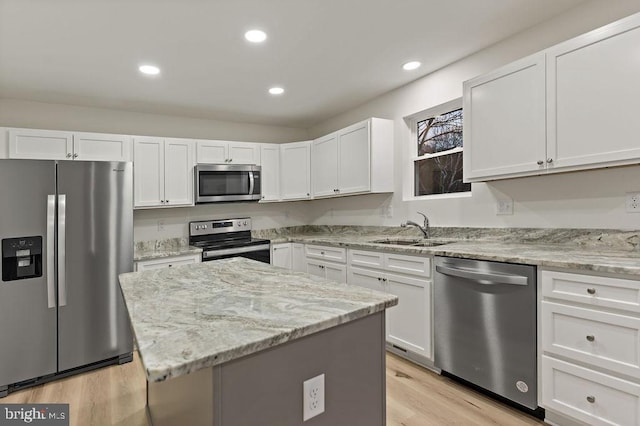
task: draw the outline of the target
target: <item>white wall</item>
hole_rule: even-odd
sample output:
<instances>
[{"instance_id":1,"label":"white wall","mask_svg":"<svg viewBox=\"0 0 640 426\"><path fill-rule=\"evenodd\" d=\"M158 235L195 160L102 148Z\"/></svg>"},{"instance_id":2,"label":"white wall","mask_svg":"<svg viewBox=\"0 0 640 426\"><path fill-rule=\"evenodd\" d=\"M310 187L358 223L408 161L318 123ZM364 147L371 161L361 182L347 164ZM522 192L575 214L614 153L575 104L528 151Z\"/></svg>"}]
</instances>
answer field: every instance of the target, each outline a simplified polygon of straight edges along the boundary
<instances>
[{"instance_id":1,"label":"white wall","mask_svg":"<svg viewBox=\"0 0 640 426\"><path fill-rule=\"evenodd\" d=\"M640 3L636 0L592 0L557 17L450 65L348 112L337 116L309 129L309 136L314 138L371 116L395 120L395 152L396 170L394 195L386 198L376 197L350 197L335 201L325 200L313 202L314 208L309 210L311 224L351 224L396 225L407 219L420 220L416 211L428 212L433 226L546 227L566 227L640 229L640 215L626 213L624 207L624 192L640 191L640 166L636 166L508 180L484 184L472 184L472 197L406 201L402 200L402 174L411 165L403 159L403 150L410 145L408 130L404 117L462 96L462 82L513 61L633 13L640 11ZM496 216L495 211L496 201L508 196L514 200L514 214L510 216ZM388 203L392 206L392 218L381 213Z\"/></svg>"},{"instance_id":2,"label":"white wall","mask_svg":"<svg viewBox=\"0 0 640 426\"><path fill-rule=\"evenodd\" d=\"M306 140L308 132L304 129L245 123L143 113L123 110L56 104L0 98L0 126L95 132L153 136L232 140L255 142L272 142L277 143Z\"/></svg>"}]
</instances>

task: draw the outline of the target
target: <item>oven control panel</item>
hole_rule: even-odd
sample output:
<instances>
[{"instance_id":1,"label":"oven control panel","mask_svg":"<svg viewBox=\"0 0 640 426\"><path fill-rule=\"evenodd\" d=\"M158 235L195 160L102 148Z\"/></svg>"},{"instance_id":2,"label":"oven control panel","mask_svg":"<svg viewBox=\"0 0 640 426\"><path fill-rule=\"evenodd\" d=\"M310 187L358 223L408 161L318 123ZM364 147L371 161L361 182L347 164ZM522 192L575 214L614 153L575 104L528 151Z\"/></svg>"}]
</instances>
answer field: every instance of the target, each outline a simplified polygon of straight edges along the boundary
<instances>
[{"instance_id":1,"label":"oven control panel","mask_svg":"<svg viewBox=\"0 0 640 426\"><path fill-rule=\"evenodd\" d=\"M190 222L189 234L190 236L205 235L226 233L244 231L251 231L252 227L251 218L234 218L232 219L213 220Z\"/></svg>"}]
</instances>

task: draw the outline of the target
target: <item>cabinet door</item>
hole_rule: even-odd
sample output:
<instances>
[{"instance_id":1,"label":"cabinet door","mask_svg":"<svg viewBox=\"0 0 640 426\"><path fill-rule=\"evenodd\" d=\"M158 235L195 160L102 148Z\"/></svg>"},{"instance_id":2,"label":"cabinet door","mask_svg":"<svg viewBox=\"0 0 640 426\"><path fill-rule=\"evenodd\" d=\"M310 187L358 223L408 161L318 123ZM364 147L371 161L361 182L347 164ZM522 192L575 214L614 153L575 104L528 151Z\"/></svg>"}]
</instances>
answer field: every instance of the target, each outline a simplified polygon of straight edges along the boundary
<instances>
[{"instance_id":1,"label":"cabinet door","mask_svg":"<svg viewBox=\"0 0 640 426\"><path fill-rule=\"evenodd\" d=\"M313 196L318 197L332 195L336 195L338 187L338 140L336 132L313 141L312 146L311 164L312 176Z\"/></svg>"},{"instance_id":2,"label":"cabinet door","mask_svg":"<svg viewBox=\"0 0 640 426\"><path fill-rule=\"evenodd\" d=\"M108 134L86 133L74 133L73 138L73 158L78 160L93 161L131 161L131 137L124 135Z\"/></svg>"},{"instance_id":3,"label":"cabinet door","mask_svg":"<svg viewBox=\"0 0 640 426\"><path fill-rule=\"evenodd\" d=\"M163 138L139 137L134 137L134 207L152 207L164 205L164 160L165 154Z\"/></svg>"},{"instance_id":4,"label":"cabinet door","mask_svg":"<svg viewBox=\"0 0 640 426\"><path fill-rule=\"evenodd\" d=\"M275 201L280 199L280 185L279 181L280 175L280 146L277 144L263 144L261 148L261 179L262 191L261 200L266 201Z\"/></svg>"},{"instance_id":5,"label":"cabinet door","mask_svg":"<svg viewBox=\"0 0 640 426\"><path fill-rule=\"evenodd\" d=\"M229 163L236 164L252 164L259 165L261 164L260 147L261 144L256 143L238 142L229 142L228 151Z\"/></svg>"},{"instance_id":6,"label":"cabinet door","mask_svg":"<svg viewBox=\"0 0 640 426\"><path fill-rule=\"evenodd\" d=\"M306 263L306 272L312 275L318 276L324 278L326 277L326 275L323 263L312 260L307 260Z\"/></svg>"},{"instance_id":7,"label":"cabinet door","mask_svg":"<svg viewBox=\"0 0 640 426\"><path fill-rule=\"evenodd\" d=\"M292 271L305 272L306 270L306 259L305 255L304 244L300 243L292 243Z\"/></svg>"},{"instance_id":8,"label":"cabinet door","mask_svg":"<svg viewBox=\"0 0 640 426\"><path fill-rule=\"evenodd\" d=\"M346 265L342 264L336 264L328 262L324 264L325 273L325 277L330 280L341 283L347 283L347 278Z\"/></svg>"},{"instance_id":9,"label":"cabinet door","mask_svg":"<svg viewBox=\"0 0 640 426\"><path fill-rule=\"evenodd\" d=\"M365 121L344 129L338 132L338 194L344 194L370 191L370 132L369 121Z\"/></svg>"},{"instance_id":10,"label":"cabinet door","mask_svg":"<svg viewBox=\"0 0 640 426\"><path fill-rule=\"evenodd\" d=\"M228 148L229 142L225 141L211 140L204 140L196 142L196 163L228 163L229 156L228 155Z\"/></svg>"},{"instance_id":11,"label":"cabinet door","mask_svg":"<svg viewBox=\"0 0 640 426\"><path fill-rule=\"evenodd\" d=\"M545 171L545 55L540 53L515 62L486 75L465 82L463 86L464 98L464 153L463 157L465 182L481 181L505 176L541 172Z\"/></svg>"},{"instance_id":12,"label":"cabinet door","mask_svg":"<svg viewBox=\"0 0 640 426\"><path fill-rule=\"evenodd\" d=\"M637 139L640 129L638 114L640 110L640 86L637 79L640 74L640 61L637 56L640 43L640 16L633 16L558 45L548 50L548 111L547 157L552 160L551 167L555 169L567 167L586 168L590 165L617 162L626 163L640 159L640 145Z\"/></svg>"},{"instance_id":13,"label":"cabinet door","mask_svg":"<svg viewBox=\"0 0 640 426\"><path fill-rule=\"evenodd\" d=\"M281 177L280 181L281 197L284 200L299 199L306 199L310 198L310 142L304 142L289 143L281 145Z\"/></svg>"},{"instance_id":14,"label":"cabinet door","mask_svg":"<svg viewBox=\"0 0 640 426\"><path fill-rule=\"evenodd\" d=\"M284 268L291 269L292 265L291 244L289 243L285 243L281 244L276 244L272 245L271 250L271 264L275 266L279 266Z\"/></svg>"},{"instance_id":15,"label":"cabinet door","mask_svg":"<svg viewBox=\"0 0 640 426\"><path fill-rule=\"evenodd\" d=\"M384 273L377 271L364 268L353 267L349 267L347 275L347 284L364 287L375 290L384 291L383 281L382 280Z\"/></svg>"},{"instance_id":16,"label":"cabinet door","mask_svg":"<svg viewBox=\"0 0 640 426\"><path fill-rule=\"evenodd\" d=\"M386 274L386 291L399 297L398 305L387 310L386 316L387 322L387 341L404 349L410 350L431 359L431 352L432 348L431 341L431 281L393 274Z\"/></svg>"},{"instance_id":17,"label":"cabinet door","mask_svg":"<svg viewBox=\"0 0 640 426\"><path fill-rule=\"evenodd\" d=\"M11 129L9 132L9 158L24 159L45 159L56 160L71 159L73 154L73 134L68 132L28 129Z\"/></svg>"},{"instance_id":18,"label":"cabinet door","mask_svg":"<svg viewBox=\"0 0 640 426\"><path fill-rule=\"evenodd\" d=\"M165 191L164 205L193 205L194 195L193 183L194 181L194 150L193 141L189 140L175 139L165 139L164 152L165 152L164 181L164 193Z\"/></svg>"}]
</instances>

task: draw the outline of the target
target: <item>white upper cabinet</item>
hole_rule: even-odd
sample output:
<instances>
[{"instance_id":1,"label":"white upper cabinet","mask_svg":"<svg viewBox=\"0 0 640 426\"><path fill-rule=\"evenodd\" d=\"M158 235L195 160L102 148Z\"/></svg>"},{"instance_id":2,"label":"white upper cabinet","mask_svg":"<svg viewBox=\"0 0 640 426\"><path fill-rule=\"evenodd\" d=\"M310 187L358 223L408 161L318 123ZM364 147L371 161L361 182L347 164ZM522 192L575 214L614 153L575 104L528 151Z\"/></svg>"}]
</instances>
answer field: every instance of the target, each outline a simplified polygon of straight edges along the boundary
<instances>
[{"instance_id":1,"label":"white upper cabinet","mask_svg":"<svg viewBox=\"0 0 640 426\"><path fill-rule=\"evenodd\" d=\"M638 54L640 43L640 13L553 47L547 51L548 106L547 113L547 152L551 167L558 169L587 166L597 164L604 166L621 164L636 163L640 160L640 121L637 116L640 109L640 60Z\"/></svg>"},{"instance_id":2,"label":"white upper cabinet","mask_svg":"<svg viewBox=\"0 0 640 426\"><path fill-rule=\"evenodd\" d=\"M194 141L168 138L140 137L134 137L134 208L152 207L184 206L193 205L193 191Z\"/></svg>"},{"instance_id":3,"label":"white upper cabinet","mask_svg":"<svg viewBox=\"0 0 640 426\"><path fill-rule=\"evenodd\" d=\"M338 136L336 132L312 141L312 180L314 197L318 197L331 195L335 195L338 187Z\"/></svg>"},{"instance_id":4,"label":"white upper cabinet","mask_svg":"<svg viewBox=\"0 0 640 426\"><path fill-rule=\"evenodd\" d=\"M636 116L640 108L640 86L637 82L640 74L640 62L637 58L637 48L640 44L640 14L636 14L552 47L540 53L513 63L496 71L464 83L464 178L468 182L640 163L640 145L637 140L640 129L640 121Z\"/></svg>"},{"instance_id":5,"label":"white upper cabinet","mask_svg":"<svg viewBox=\"0 0 640 426\"><path fill-rule=\"evenodd\" d=\"M227 141L213 140L201 140L197 142L196 156L197 158L197 163L210 163L217 164L221 163L236 164L251 164L260 165L260 152L262 144L256 143Z\"/></svg>"},{"instance_id":6,"label":"white upper cabinet","mask_svg":"<svg viewBox=\"0 0 640 426\"><path fill-rule=\"evenodd\" d=\"M103 161L131 161L131 137L124 135L58 131L31 129L9 129L9 158L31 159L68 160Z\"/></svg>"},{"instance_id":7,"label":"white upper cabinet","mask_svg":"<svg viewBox=\"0 0 640 426\"><path fill-rule=\"evenodd\" d=\"M393 121L375 118L371 118L317 139L313 141L312 166L313 197L320 197L375 192L393 192Z\"/></svg>"},{"instance_id":8,"label":"white upper cabinet","mask_svg":"<svg viewBox=\"0 0 640 426\"><path fill-rule=\"evenodd\" d=\"M167 138L164 145L165 157L164 175L165 201L164 205L175 206L193 205L194 195L194 146L191 140Z\"/></svg>"},{"instance_id":9,"label":"white upper cabinet","mask_svg":"<svg viewBox=\"0 0 640 426\"><path fill-rule=\"evenodd\" d=\"M543 170L546 158L545 149L545 54L536 54L508 65L495 71L464 83L464 117L463 121L464 141L464 182L483 180L490 177Z\"/></svg>"},{"instance_id":10,"label":"white upper cabinet","mask_svg":"<svg viewBox=\"0 0 640 426\"><path fill-rule=\"evenodd\" d=\"M261 194L261 201L276 201L280 199L280 145L276 144L262 144L261 151Z\"/></svg>"},{"instance_id":11,"label":"white upper cabinet","mask_svg":"<svg viewBox=\"0 0 640 426\"><path fill-rule=\"evenodd\" d=\"M311 141L288 143L280 145L280 158L281 162L280 175L280 195L282 200L296 200L309 199L311 194L310 173L310 163Z\"/></svg>"},{"instance_id":12,"label":"white upper cabinet","mask_svg":"<svg viewBox=\"0 0 640 426\"><path fill-rule=\"evenodd\" d=\"M78 160L93 161L131 161L132 153L132 148L131 137L126 135L91 133L74 133L73 140L74 151L73 158Z\"/></svg>"}]
</instances>

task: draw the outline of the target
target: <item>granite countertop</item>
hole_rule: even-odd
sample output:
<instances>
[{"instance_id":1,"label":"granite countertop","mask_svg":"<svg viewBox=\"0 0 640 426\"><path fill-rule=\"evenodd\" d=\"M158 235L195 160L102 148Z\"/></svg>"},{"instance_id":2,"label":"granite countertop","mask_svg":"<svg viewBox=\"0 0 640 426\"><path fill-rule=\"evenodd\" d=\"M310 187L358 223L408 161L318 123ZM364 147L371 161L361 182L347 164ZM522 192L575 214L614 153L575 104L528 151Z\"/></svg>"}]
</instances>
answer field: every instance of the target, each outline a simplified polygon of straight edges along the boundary
<instances>
[{"instance_id":1,"label":"granite countertop","mask_svg":"<svg viewBox=\"0 0 640 426\"><path fill-rule=\"evenodd\" d=\"M202 253L202 249L188 245L188 238L168 238L170 239L135 242L134 253L134 261L140 261L163 258Z\"/></svg>"},{"instance_id":2,"label":"granite countertop","mask_svg":"<svg viewBox=\"0 0 640 426\"><path fill-rule=\"evenodd\" d=\"M341 284L247 259L237 257L178 267L121 274L120 283L131 320L139 351L148 381L155 382L213 366L376 313L397 304L396 296L360 287Z\"/></svg>"},{"instance_id":3,"label":"granite countertop","mask_svg":"<svg viewBox=\"0 0 640 426\"><path fill-rule=\"evenodd\" d=\"M422 240L422 236L413 229L385 227L326 226L322 227L305 227L257 232L258 236L271 239L272 243L285 242L296 242L379 251L390 251L412 255L432 255L526 264L541 266L640 276L640 231L565 229L455 228L435 228L430 241L444 244L431 247L412 246L375 243L380 240Z\"/></svg>"}]
</instances>

